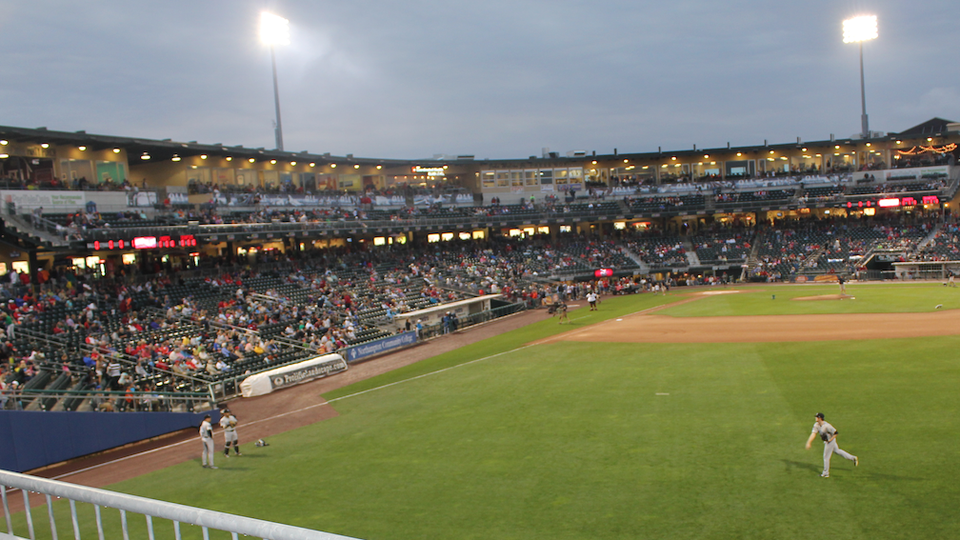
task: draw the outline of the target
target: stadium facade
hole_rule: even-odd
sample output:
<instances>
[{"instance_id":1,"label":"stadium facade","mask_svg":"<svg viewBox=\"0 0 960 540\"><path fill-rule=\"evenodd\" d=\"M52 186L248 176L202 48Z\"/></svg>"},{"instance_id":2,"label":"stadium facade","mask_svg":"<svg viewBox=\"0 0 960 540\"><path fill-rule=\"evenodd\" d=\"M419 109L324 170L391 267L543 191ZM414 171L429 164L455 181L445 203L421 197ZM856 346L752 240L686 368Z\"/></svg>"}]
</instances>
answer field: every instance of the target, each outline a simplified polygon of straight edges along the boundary
<instances>
[{"instance_id":1,"label":"stadium facade","mask_svg":"<svg viewBox=\"0 0 960 540\"><path fill-rule=\"evenodd\" d=\"M960 124L936 118L898 133L878 134L868 139L830 139L733 147L598 155L592 152L545 153L523 159L477 160L468 155L424 160L394 160L253 148L0 126L4 229L0 260L4 273L14 268L35 276L42 268L76 263L101 266L100 272L111 272L126 265L206 255L247 256L259 249L310 249L357 241L383 244L521 235L572 233L603 236L618 230L650 227L676 234L706 230L712 223L762 223L785 219L843 214L951 209L956 203ZM240 216L265 207L282 211L324 211L330 217L306 224L274 220L256 225L201 222L194 213L216 210L221 215ZM106 227L71 229L68 215L89 210L116 216ZM476 210L492 206L499 208L495 213ZM670 269L640 266L645 271Z\"/></svg>"}]
</instances>

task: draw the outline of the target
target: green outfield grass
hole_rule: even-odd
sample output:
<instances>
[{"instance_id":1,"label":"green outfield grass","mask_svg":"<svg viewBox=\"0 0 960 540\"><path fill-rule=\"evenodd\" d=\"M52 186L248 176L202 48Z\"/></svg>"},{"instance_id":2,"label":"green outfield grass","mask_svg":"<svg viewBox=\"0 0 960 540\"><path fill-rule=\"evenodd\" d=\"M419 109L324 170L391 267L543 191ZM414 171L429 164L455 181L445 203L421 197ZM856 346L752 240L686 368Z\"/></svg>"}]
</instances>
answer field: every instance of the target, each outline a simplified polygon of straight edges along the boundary
<instances>
[{"instance_id":1,"label":"green outfield grass","mask_svg":"<svg viewBox=\"0 0 960 540\"><path fill-rule=\"evenodd\" d=\"M960 443L958 337L841 342L716 344L641 344L563 343L525 347L532 340L679 299L673 292L668 297L644 295L604 300L598 312L572 311L570 326L547 320L326 395L340 416L271 438L269 448L243 444L244 457L218 460L219 471L200 469L199 443L184 450L198 455L194 461L112 486L120 491L373 540L426 539L812 538L945 538L957 536L960 465L955 457ZM765 313L766 306L814 305L844 313L854 301L789 302L788 297L836 293L836 286L764 287L735 295L706 299L667 310L675 316ZM897 305L902 312L932 309L938 295L958 295L934 285L891 287L854 285L849 290L860 307ZM822 442L803 450L818 410L840 429L839 446L861 457L861 467L835 456L831 479L820 478ZM67 511L60 505L61 537L70 529ZM108 537L119 537L117 519L107 522ZM131 525L133 538L145 538L140 522ZM93 527L91 510L81 516L85 527Z\"/></svg>"},{"instance_id":2,"label":"green outfield grass","mask_svg":"<svg viewBox=\"0 0 960 540\"><path fill-rule=\"evenodd\" d=\"M937 305L943 304L943 309L960 309L960 288L950 288L936 282L924 282L907 284L859 283L846 284L846 293L851 299L815 301L798 301L793 299L798 298L840 294L837 284L823 285L754 285L742 287L715 287L698 291L714 293L695 302L676 306L658 312L659 314L680 317L755 315L855 313L888 313L933 311ZM733 289L739 292L727 294L722 293ZM675 289L679 294L684 289Z\"/></svg>"}]
</instances>

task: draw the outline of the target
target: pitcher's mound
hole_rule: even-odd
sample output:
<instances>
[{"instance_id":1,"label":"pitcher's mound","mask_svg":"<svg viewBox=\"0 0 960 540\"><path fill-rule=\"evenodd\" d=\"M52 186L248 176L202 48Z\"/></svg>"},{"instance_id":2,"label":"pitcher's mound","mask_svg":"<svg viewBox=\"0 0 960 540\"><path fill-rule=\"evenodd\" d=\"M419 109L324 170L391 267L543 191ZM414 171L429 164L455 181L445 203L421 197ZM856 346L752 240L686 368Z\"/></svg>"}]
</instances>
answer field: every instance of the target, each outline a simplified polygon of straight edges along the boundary
<instances>
[{"instance_id":1,"label":"pitcher's mound","mask_svg":"<svg viewBox=\"0 0 960 540\"><path fill-rule=\"evenodd\" d=\"M850 295L842 294L835 294L833 295L824 295L804 297L799 297L792 299L798 301L805 301L828 300L851 300L856 298Z\"/></svg>"}]
</instances>

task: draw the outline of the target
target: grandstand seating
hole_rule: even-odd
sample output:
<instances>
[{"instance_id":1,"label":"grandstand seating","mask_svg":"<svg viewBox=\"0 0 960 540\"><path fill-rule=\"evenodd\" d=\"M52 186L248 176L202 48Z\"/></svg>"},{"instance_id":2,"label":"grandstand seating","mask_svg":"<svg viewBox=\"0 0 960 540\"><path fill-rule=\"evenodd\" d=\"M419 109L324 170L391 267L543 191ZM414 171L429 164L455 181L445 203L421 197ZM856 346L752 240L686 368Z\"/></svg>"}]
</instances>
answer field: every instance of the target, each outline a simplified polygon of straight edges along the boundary
<instances>
[{"instance_id":1,"label":"grandstand seating","mask_svg":"<svg viewBox=\"0 0 960 540\"><path fill-rule=\"evenodd\" d=\"M698 193L692 194L672 196L660 196L636 198L631 201L629 207L633 212L645 215L658 213L664 211L688 208L693 211L704 205L704 196Z\"/></svg>"},{"instance_id":2,"label":"grandstand seating","mask_svg":"<svg viewBox=\"0 0 960 540\"><path fill-rule=\"evenodd\" d=\"M704 235L693 236L690 240L696 251L698 258L702 264L735 263L743 263L750 254L752 234L748 232L735 233Z\"/></svg>"},{"instance_id":3,"label":"grandstand seating","mask_svg":"<svg viewBox=\"0 0 960 540\"><path fill-rule=\"evenodd\" d=\"M668 236L661 236L654 234L631 239L625 242L628 248L639 256L652 269L675 268L685 267L689 265L689 260L686 255L686 251L682 237Z\"/></svg>"},{"instance_id":4,"label":"grandstand seating","mask_svg":"<svg viewBox=\"0 0 960 540\"><path fill-rule=\"evenodd\" d=\"M374 247L370 244L292 253L262 253L256 271L238 266L219 270L214 262L190 277L133 275L118 279L57 281L44 289L44 296L26 301L27 310L7 305L6 311L17 315L12 340L16 360L28 357L26 369L7 369L0 380L22 380L24 389L41 388L70 391L118 386L103 370L114 359L129 376L129 387L147 390L185 392L323 352L361 344L393 334L391 320L404 313L466 298L484 291L500 291L516 302L546 295L545 279L588 277L598 268L611 268L622 274L639 272L638 258L651 271L684 270L693 264L739 266L755 256L754 271L782 279L801 272L847 272L874 248L912 252L933 229L932 221L901 216L895 218L800 220L762 227L759 232L709 227L691 235L672 235L656 229L643 233L620 229L611 236L560 234L431 245ZM368 221L498 219L531 223L563 213L581 217L702 213L708 207L786 205L800 195L807 201L840 200L845 195L922 192L944 187L942 178L859 184L831 180L800 186L788 179L715 182L716 186L678 185L635 188L618 201L594 197L532 203L451 206L435 203L394 208L337 208L179 211L168 215L111 212L44 215L63 229L127 231L196 221L251 229L266 224L349 222L365 226ZM960 257L960 233L948 222L918 256L932 259ZM82 406L81 399L34 399L20 406L72 410ZM23 300L23 288L0 285L2 300ZM166 361L182 354L181 363Z\"/></svg>"}]
</instances>

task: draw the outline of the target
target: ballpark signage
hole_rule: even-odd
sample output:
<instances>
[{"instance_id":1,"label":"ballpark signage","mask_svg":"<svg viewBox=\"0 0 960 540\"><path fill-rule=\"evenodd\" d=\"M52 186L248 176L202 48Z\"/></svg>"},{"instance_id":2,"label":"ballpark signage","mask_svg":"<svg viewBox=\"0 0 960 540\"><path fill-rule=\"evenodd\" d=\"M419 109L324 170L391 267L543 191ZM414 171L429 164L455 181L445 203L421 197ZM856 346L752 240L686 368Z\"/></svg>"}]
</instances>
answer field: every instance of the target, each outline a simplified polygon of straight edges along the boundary
<instances>
[{"instance_id":1,"label":"ballpark signage","mask_svg":"<svg viewBox=\"0 0 960 540\"><path fill-rule=\"evenodd\" d=\"M243 397L248 397L267 394L277 389L291 386L314 379L323 377L344 371L348 368L347 364L339 354L328 354L287 366L252 375L243 380L240 386Z\"/></svg>"},{"instance_id":2,"label":"ballpark signage","mask_svg":"<svg viewBox=\"0 0 960 540\"><path fill-rule=\"evenodd\" d=\"M349 348L347 352L347 362L353 362L368 357L416 343L416 332L406 332L403 333Z\"/></svg>"},{"instance_id":3,"label":"ballpark signage","mask_svg":"<svg viewBox=\"0 0 960 540\"><path fill-rule=\"evenodd\" d=\"M286 372L274 375L270 377L271 388L275 390L281 388L298 384L312 379L325 377L331 374L338 373L347 369L347 364L340 358L335 359L301 368L294 371Z\"/></svg>"}]
</instances>

